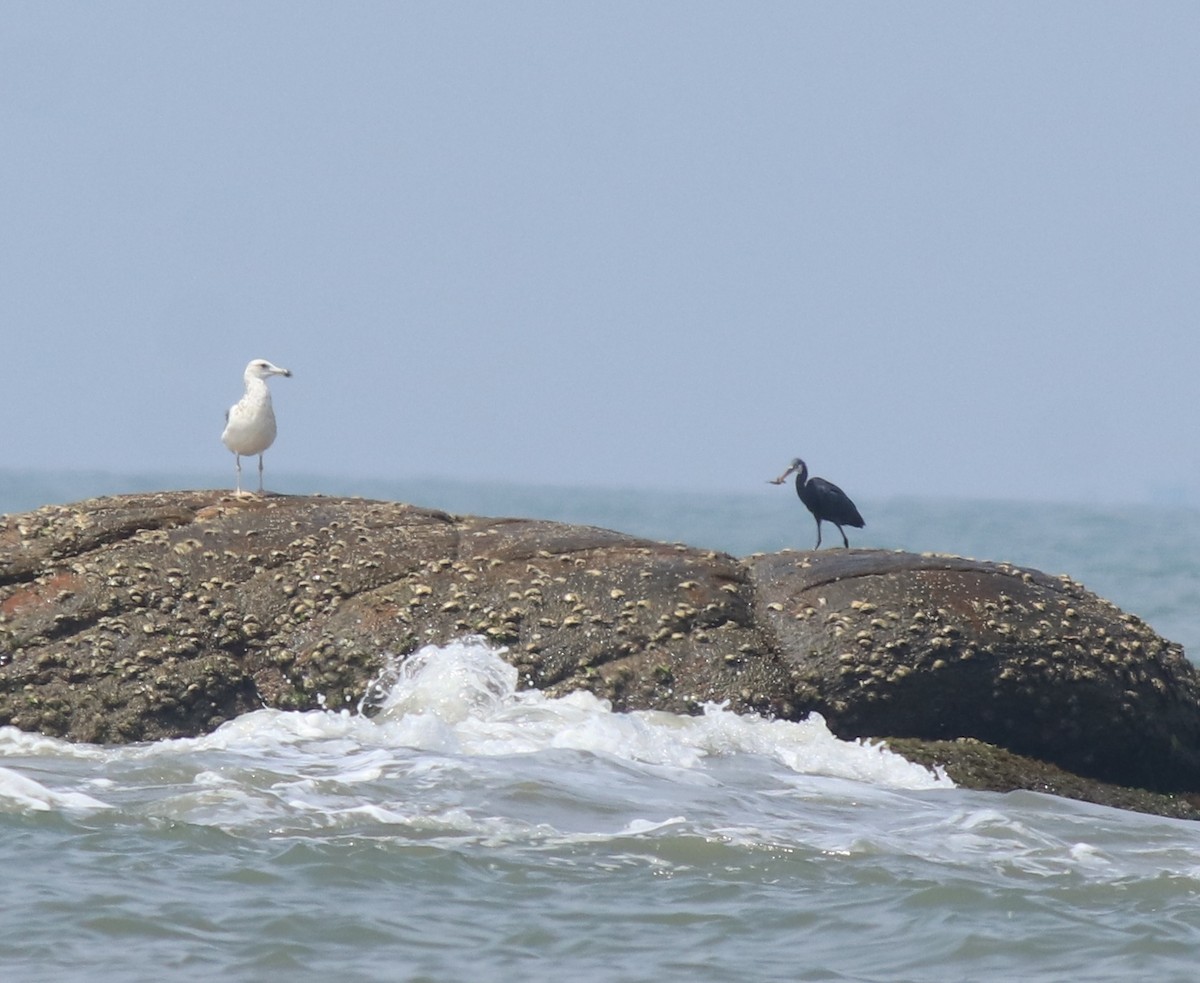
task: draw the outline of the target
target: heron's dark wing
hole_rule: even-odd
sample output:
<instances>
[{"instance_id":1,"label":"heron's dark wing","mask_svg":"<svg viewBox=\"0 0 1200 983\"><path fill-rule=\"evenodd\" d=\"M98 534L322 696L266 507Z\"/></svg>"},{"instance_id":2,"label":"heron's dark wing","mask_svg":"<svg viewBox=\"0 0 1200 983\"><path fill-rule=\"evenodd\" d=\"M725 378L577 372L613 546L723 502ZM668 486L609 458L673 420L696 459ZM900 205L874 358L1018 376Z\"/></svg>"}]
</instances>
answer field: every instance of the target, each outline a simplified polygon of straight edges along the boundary
<instances>
[{"instance_id":1,"label":"heron's dark wing","mask_svg":"<svg viewBox=\"0 0 1200 983\"><path fill-rule=\"evenodd\" d=\"M860 528L864 527L865 523L853 502L838 486L822 478L811 478L806 485L818 508L821 518L838 524Z\"/></svg>"}]
</instances>

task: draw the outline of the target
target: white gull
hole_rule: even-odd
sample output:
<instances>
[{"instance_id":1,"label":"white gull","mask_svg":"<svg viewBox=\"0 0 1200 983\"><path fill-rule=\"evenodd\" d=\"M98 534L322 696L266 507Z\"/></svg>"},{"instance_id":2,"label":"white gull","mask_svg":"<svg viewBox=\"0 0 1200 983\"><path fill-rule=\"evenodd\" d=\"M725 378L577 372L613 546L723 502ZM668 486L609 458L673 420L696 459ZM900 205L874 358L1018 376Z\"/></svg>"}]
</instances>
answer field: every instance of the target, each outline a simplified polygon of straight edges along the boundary
<instances>
[{"instance_id":1,"label":"white gull","mask_svg":"<svg viewBox=\"0 0 1200 983\"><path fill-rule=\"evenodd\" d=\"M235 454L237 477L236 494L241 495L241 456L259 455L259 494L263 493L263 454L272 444L276 435L276 423L266 379L273 375L292 376L291 371L277 366L264 359L255 359L248 364L244 373L244 395L226 412L226 425L221 439L229 450Z\"/></svg>"}]
</instances>

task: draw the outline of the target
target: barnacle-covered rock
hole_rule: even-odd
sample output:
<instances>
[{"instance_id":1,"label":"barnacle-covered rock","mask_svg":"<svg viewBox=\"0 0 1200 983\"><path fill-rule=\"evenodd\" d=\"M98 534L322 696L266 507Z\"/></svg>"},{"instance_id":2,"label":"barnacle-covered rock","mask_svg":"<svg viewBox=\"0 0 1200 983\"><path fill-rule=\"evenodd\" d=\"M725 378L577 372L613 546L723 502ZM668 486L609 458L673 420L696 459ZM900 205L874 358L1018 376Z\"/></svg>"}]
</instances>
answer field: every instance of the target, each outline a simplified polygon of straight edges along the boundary
<instances>
[{"instance_id":1,"label":"barnacle-covered rock","mask_svg":"<svg viewBox=\"0 0 1200 983\"><path fill-rule=\"evenodd\" d=\"M586 688L623 709L697 712L706 701L793 720L819 710L839 737L973 738L1095 778L1164 791L1200 791L1200 687L1192 664L1146 625L1070 581L1003 564L867 550L780 553L746 558L556 522L463 516L397 503L317 496L236 497L223 492L197 491L107 497L0 519L0 723L80 741L122 742L201 734L253 708L356 708L389 659L425 645L476 634L503 648L525 685L555 694Z\"/></svg>"},{"instance_id":2,"label":"barnacle-covered rock","mask_svg":"<svg viewBox=\"0 0 1200 983\"><path fill-rule=\"evenodd\" d=\"M759 623L774 650L785 654L808 697L806 704L823 715L840 736L906 736L937 740L971 737L1107 781L1174 790L1200 788L1200 688L1195 670L1179 646L1163 640L1144 623L1071 580L1009 565L945 556L862 550L830 550L817 553L779 553L748 560L759 605Z\"/></svg>"}]
</instances>

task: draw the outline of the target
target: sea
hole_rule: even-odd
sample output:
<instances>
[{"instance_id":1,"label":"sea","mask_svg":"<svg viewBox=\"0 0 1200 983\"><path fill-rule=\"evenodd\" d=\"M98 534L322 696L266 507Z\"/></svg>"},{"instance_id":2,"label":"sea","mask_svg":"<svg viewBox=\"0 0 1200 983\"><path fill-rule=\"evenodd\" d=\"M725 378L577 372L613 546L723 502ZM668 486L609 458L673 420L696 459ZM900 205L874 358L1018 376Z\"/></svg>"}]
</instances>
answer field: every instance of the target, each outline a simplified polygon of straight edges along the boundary
<instances>
[{"instance_id":1,"label":"sea","mask_svg":"<svg viewBox=\"0 0 1200 983\"><path fill-rule=\"evenodd\" d=\"M619 713L587 693L554 698L519 689L501 650L466 637L407 656L390 652L371 705L299 713L259 709L201 737L127 746L80 745L0 727L0 980L10 983L169 981L571 981L1070 981L1193 981L1200 961L1200 825L1023 792L1000 794L969 791L872 743L837 740L817 715L795 723L738 715L717 704L692 718L657 712ZM858 501L869 525L850 532L852 545L995 559L1072 577L1200 653L1200 512L1190 508L901 498ZM279 492L346 494L405 501L454 512L560 519L741 554L813 546L815 526L789 488L717 493L509 486L434 480L400 482L283 476ZM212 476L0 472L0 512L129 491L212 486Z\"/></svg>"}]
</instances>

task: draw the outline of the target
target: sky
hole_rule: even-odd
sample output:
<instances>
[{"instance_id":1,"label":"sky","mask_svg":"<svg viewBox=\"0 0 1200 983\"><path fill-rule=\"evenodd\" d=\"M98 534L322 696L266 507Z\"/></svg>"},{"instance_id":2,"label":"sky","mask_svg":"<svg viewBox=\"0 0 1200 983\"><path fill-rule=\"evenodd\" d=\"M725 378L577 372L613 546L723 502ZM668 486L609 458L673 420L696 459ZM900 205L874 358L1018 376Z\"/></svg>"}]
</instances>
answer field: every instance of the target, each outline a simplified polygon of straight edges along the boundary
<instances>
[{"instance_id":1,"label":"sky","mask_svg":"<svg viewBox=\"0 0 1200 983\"><path fill-rule=\"evenodd\" d=\"M397 479L420 477L624 488L759 489L795 456L863 499L899 495L1200 504L1195 378L1200 360L1200 6L1193 2L572 2L80 2L0 0L0 284L5 468L211 473L213 488L232 481L232 459L218 438L248 360L263 356L295 373L272 381L279 432L266 472Z\"/></svg>"}]
</instances>

